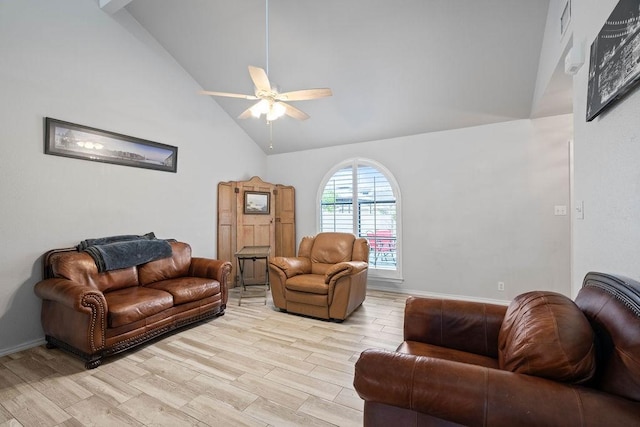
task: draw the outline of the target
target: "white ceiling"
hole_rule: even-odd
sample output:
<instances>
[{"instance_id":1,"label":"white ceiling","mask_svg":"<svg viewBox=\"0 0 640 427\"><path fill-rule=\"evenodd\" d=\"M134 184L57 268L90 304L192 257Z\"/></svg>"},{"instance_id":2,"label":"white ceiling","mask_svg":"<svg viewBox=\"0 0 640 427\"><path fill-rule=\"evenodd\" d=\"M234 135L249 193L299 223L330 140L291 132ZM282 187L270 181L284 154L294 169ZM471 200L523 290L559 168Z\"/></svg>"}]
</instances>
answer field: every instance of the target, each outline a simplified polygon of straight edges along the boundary
<instances>
[{"instance_id":1,"label":"white ceiling","mask_svg":"<svg viewBox=\"0 0 640 427\"><path fill-rule=\"evenodd\" d=\"M269 150L269 131L263 119L236 119L253 101L239 99L213 98L266 153L273 154L445 130L532 117L533 95L549 0L269 0L269 78L282 91L330 86L333 97L291 103L311 115L311 119L301 122L286 116L273 123L273 150ZM248 64L266 68L265 17L265 0L133 0L125 7L205 90L254 94L247 69ZM560 79L563 85L570 79Z\"/></svg>"}]
</instances>

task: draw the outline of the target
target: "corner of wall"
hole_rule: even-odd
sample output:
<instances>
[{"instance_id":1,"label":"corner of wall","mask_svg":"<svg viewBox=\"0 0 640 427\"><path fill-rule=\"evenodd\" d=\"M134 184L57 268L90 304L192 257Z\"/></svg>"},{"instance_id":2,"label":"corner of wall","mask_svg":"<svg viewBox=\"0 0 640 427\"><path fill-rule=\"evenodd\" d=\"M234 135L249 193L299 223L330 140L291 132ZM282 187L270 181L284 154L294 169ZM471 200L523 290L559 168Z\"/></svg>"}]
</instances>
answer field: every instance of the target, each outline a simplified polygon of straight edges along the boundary
<instances>
[{"instance_id":1,"label":"corner of wall","mask_svg":"<svg viewBox=\"0 0 640 427\"><path fill-rule=\"evenodd\" d=\"M553 104L557 104L557 99L548 100L558 95L558 91L568 85L569 77L564 75L564 58L571 47L573 42L573 19L569 20L564 32L560 32L561 18L565 6L573 0L550 0L542 45L541 49L537 75L531 109L533 117L556 114ZM570 112L565 109L559 112L564 113Z\"/></svg>"}]
</instances>

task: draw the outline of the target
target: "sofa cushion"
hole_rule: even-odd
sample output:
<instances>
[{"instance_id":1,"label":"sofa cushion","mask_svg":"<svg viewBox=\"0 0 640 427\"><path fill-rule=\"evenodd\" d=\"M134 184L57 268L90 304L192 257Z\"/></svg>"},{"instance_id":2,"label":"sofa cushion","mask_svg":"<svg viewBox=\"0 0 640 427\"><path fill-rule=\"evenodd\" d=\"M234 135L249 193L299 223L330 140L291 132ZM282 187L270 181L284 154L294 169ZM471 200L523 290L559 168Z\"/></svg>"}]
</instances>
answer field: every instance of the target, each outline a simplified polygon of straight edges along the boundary
<instances>
[{"instance_id":1,"label":"sofa cushion","mask_svg":"<svg viewBox=\"0 0 640 427\"><path fill-rule=\"evenodd\" d=\"M104 294L108 308L108 326L114 328L143 319L160 312L173 306L173 298L171 294L164 291L138 286L109 292Z\"/></svg>"},{"instance_id":2,"label":"sofa cushion","mask_svg":"<svg viewBox=\"0 0 640 427\"><path fill-rule=\"evenodd\" d=\"M90 255L85 252L69 251L52 253L49 260L51 271L54 277L62 277L80 284L85 285L103 292L107 292L127 287L138 287L138 275L136 267L132 267L99 273L96 263Z\"/></svg>"},{"instance_id":3,"label":"sofa cushion","mask_svg":"<svg viewBox=\"0 0 640 427\"><path fill-rule=\"evenodd\" d=\"M138 266L139 281L141 285L147 285L158 281L180 277L187 276L191 260L191 248L188 244L181 242L170 242L172 250L172 256L167 258L160 259Z\"/></svg>"},{"instance_id":4,"label":"sofa cushion","mask_svg":"<svg viewBox=\"0 0 640 427\"><path fill-rule=\"evenodd\" d=\"M594 334L587 319L575 303L565 296L554 292L536 291L520 295L513 300L507 310L499 335L499 368L519 373L537 376L564 382L580 383L589 380L595 372L595 359Z\"/></svg>"},{"instance_id":5,"label":"sofa cushion","mask_svg":"<svg viewBox=\"0 0 640 427\"><path fill-rule=\"evenodd\" d=\"M220 283L215 280L205 278L193 277L182 277L180 278L164 280L150 284L148 288L156 289L165 291L171 294L175 305L181 304L202 299L216 294L220 292Z\"/></svg>"}]
</instances>

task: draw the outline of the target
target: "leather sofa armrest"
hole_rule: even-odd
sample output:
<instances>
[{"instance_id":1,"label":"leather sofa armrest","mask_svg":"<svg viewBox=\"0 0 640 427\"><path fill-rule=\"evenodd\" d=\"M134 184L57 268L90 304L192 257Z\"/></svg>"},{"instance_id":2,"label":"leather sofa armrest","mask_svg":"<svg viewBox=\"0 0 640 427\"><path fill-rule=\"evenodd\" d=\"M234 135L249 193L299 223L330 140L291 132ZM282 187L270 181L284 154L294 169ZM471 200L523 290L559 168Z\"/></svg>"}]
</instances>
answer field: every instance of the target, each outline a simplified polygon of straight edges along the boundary
<instances>
[{"instance_id":1,"label":"leather sofa armrest","mask_svg":"<svg viewBox=\"0 0 640 427\"><path fill-rule=\"evenodd\" d=\"M90 354L98 351L105 347L108 308L106 300L102 292L98 290L64 278L50 278L37 283L34 288L35 294L43 300L41 317L45 333L60 339L81 351ZM68 309L80 315L69 317L80 323L68 322Z\"/></svg>"},{"instance_id":2,"label":"leather sofa armrest","mask_svg":"<svg viewBox=\"0 0 640 427\"><path fill-rule=\"evenodd\" d=\"M271 266L282 271L288 279L300 274L311 274L311 262L309 258L303 257L272 257L269 262Z\"/></svg>"},{"instance_id":3,"label":"leather sofa armrest","mask_svg":"<svg viewBox=\"0 0 640 427\"><path fill-rule=\"evenodd\" d=\"M579 386L573 386L537 377L451 361L380 350L366 350L361 355L355 366L354 386L360 397L367 401L377 402L423 413L448 421L465 425L517 426L558 425L636 425L640 420L640 403Z\"/></svg>"},{"instance_id":4,"label":"leather sofa armrest","mask_svg":"<svg viewBox=\"0 0 640 427\"><path fill-rule=\"evenodd\" d=\"M231 263L228 261L218 260L205 258L193 257L191 260L189 271L189 275L195 277L209 278L214 279L221 283L227 283L227 277L231 270Z\"/></svg>"},{"instance_id":5,"label":"leather sofa armrest","mask_svg":"<svg viewBox=\"0 0 640 427\"><path fill-rule=\"evenodd\" d=\"M76 282L67 279L59 278L52 278L38 282L35 286L34 290L37 296L44 300L51 300L77 311L90 311L92 306L96 306L97 312L101 312L105 317L107 310L107 304L103 294L98 290L81 285Z\"/></svg>"},{"instance_id":6,"label":"leather sofa armrest","mask_svg":"<svg viewBox=\"0 0 640 427\"><path fill-rule=\"evenodd\" d=\"M228 300L228 282L232 267L231 262L227 261L197 257L192 257L189 269L189 275L195 277L209 278L217 280L220 284L220 289L222 296L222 300L223 304L226 304Z\"/></svg>"},{"instance_id":7,"label":"leather sofa armrest","mask_svg":"<svg viewBox=\"0 0 640 427\"><path fill-rule=\"evenodd\" d=\"M368 263L361 261L348 261L346 262L341 262L330 267L327 271L325 275L325 283L328 284L332 281L335 282L340 278L349 275L356 274L368 268Z\"/></svg>"},{"instance_id":8,"label":"leather sofa armrest","mask_svg":"<svg viewBox=\"0 0 640 427\"><path fill-rule=\"evenodd\" d=\"M444 299L411 297L406 300L404 323L404 341L416 341L496 358L498 357L498 336L507 307L502 305Z\"/></svg>"}]
</instances>

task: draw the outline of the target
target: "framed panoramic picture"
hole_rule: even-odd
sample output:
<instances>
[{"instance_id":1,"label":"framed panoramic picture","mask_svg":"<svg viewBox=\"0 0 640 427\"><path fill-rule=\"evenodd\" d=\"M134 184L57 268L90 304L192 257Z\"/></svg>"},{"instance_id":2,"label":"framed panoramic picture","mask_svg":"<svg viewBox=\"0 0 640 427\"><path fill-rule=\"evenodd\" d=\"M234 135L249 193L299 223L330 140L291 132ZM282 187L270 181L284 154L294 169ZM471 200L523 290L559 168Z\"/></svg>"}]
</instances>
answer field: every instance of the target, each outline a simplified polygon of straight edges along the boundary
<instances>
[{"instance_id":1,"label":"framed panoramic picture","mask_svg":"<svg viewBox=\"0 0 640 427\"><path fill-rule=\"evenodd\" d=\"M270 214L270 192L244 191L244 214Z\"/></svg>"},{"instance_id":2,"label":"framed panoramic picture","mask_svg":"<svg viewBox=\"0 0 640 427\"><path fill-rule=\"evenodd\" d=\"M620 0L607 20L591 46L588 86L586 120L591 121L617 100L621 98L640 82L640 0Z\"/></svg>"},{"instance_id":3,"label":"framed panoramic picture","mask_svg":"<svg viewBox=\"0 0 640 427\"><path fill-rule=\"evenodd\" d=\"M171 172L177 172L177 147L72 123L67 122L47 117L45 121L44 153L47 154L100 162Z\"/></svg>"}]
</instances>

